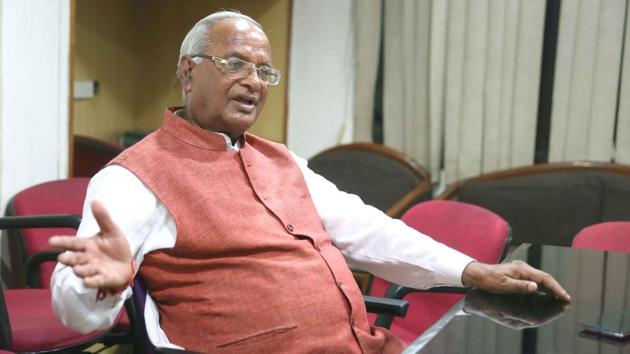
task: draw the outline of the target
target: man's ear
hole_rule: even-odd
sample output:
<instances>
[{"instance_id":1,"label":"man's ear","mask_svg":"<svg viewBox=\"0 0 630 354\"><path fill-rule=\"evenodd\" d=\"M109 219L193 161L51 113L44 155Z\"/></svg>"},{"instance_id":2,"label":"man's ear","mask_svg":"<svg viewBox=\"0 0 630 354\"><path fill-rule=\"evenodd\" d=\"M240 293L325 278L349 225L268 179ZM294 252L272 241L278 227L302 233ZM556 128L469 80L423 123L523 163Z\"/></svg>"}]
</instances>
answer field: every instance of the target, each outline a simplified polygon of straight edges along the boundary
<instances>
[{"instance_id":1,"label":"man's ear","mask_svg":"<svg viewBox=\"0 0 630 354\"><path fill-rule=\"evenodd\" d=\"M191 91L192 87L192 71L194 63L190 57L186 56L182 56L178 64L177 76L183 91L187 93Z\"/></svg>"}]
</instances>

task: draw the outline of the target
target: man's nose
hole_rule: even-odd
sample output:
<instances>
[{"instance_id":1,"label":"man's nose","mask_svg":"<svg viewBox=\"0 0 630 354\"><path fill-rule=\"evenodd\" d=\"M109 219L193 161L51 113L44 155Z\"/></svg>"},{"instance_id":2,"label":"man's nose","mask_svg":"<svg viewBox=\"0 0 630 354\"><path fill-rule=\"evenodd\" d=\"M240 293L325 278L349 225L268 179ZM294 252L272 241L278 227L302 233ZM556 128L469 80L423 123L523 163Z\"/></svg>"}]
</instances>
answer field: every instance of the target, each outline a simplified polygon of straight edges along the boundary
<instances>
[{"instance_id":1,"label":"man's nose","mask_svg":"<svg viewBox=\"0 0 630 354\"><path fill-rule=\"evenodd\" d=\"M241 81L242 84L246 86L250 87L250 90L255 91L257 91L261 89L263 84L262 79L258 76L258 72L255 67L250 67L250 69L247 74Z\"/></svg>"}]
</instances>

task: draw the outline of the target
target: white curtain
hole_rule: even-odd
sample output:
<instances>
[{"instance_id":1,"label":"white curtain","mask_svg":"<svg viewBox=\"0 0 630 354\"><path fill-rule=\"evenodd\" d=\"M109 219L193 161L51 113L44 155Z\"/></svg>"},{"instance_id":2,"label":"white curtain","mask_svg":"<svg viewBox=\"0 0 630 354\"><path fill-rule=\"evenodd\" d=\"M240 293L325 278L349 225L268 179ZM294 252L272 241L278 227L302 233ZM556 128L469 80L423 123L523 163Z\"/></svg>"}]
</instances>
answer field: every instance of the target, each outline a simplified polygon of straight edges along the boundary
<instances>
[{"instance_id":1,"label":"white curtain","mask_svg":"<svg viewBox=\"0 0 630 354\"><path fill-rule=\"evenodd\" d=\"M429 100L431 79L430 72L431 2L424 0L405 0L401 1L385 1L384 6L384 72L383 123L384 143L406 153L431 171L433 175L439 166L440 158L440 145L441 127L438 120L432 120L431 111L433 102Z\"/></svg>"},{"instance_id":2,"label":"white curtain","mask_svg":"<svg viewBox=\"0 0 630 354\"><path fill-rule=\"evenodd\" d=\"M534 163L545 12L546 0L398 0L384 2L384 84L384 140L386 144L406 153L430 170L434 178L443 170L447 182L496 170ZM549 148L549 161L584 159L630 163L630 39L625 36L625 57L623 44L628 0L576 0L561 2L561 7L555 68ZM373 81L375 77L378 36L378 1L355 1L354 14L375 24L371 27L360 27L355 19L357 70L355 78L355 120L356 140L368 140L373 106Z\"/></svg>"},{"instance_id":3,"label":"white curtain","mask_svg":"<svg viewBox=\"0 0 630 354\"><path fill-rule=\"evenodd\" d=\"M438 0L405 0L385 2L384 105L384 138L386 144L405 152L429 169L435 177L442 166L448 182L488 171L533 163L545 8L545 0Z\"/></svg>"},{"instance_id":4,"label":"white curtain","mask_svg":"<svg viewBox=\"0 0 630 354\"><path fill-rule=\"evenodd\" d=\"M630 31L630 21L626 24L625 33L625 51L623 65L623 71L621 80L620 97L617 129L615 161L619 163L630 164L630 36L628 35ZM627 18L630 17L630 6L626 6L626 14Z\"/></svg>"},{"instance_id":5,"label":"white curtain","mask_svg":"<svg viewBox=\"0 0 630 354\"><path fill-rule=\"evenodd\" d=\"M628 160L628 101L630 97L618 96L624 28L624 20L627 0L575 0L577 1L562 1L556 66L555 71L549 161L556 161L582 159L611 161L614 157L613 135L618 97L625 116L620 115L619 135L620 143L617 152L621 160ZM624 81L628 81L626 72Z\"/></svg>"},{"instance_id":6,"label":"white curtain","mask_svg":"<svg viewBox=\"0 0 630 354\"><path fill-rule=\"evenodd\" d=\"M353 125L354 140L368 142L372 140L372 132L374 109L375 86L377 75L381 37L381 0L353 0L352 18L354 37L354 92Z\"/></svg>"}]
</instances>

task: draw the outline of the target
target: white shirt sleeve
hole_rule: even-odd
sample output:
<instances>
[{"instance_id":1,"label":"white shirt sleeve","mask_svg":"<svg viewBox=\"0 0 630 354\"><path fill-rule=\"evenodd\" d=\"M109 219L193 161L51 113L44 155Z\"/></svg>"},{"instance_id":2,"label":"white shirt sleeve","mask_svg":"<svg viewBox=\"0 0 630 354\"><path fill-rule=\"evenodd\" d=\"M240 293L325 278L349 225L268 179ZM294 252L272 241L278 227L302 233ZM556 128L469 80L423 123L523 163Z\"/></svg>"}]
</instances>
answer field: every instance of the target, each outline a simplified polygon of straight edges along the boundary
<instances>
[{"instance_id":1,"label":"white shirt sleeve","mask_svg":"<svg viewBox=\"0 0 630 354\"><path fill-rule=\"evenodd\" d=\"M176 231L174 222L166 209L151 191L134 175L128 170L120 166L112 165L102 170L93 177L89 184L83 210L83 218L76 237L91 237L100 230L91 210L92 200L97 200L103 204L113 220L127 238L131 252L139 267L145 254L155 249L174 247ZM56 314L65 325L78 331L85 333L93 330L111 327L124 302L131 294L130 287L117 296L109 296L100 301L96 301L96 290L84 287L81 280L73 273L71 268L58 263L52 275L52 303Z\"/></svg>"},{"instance_id":2,"label":"white shirt sleeve","mask_svg":"<svg viewBox=\"0 0 630 354\"><path fill-rule=\"evenodd\" d=\"M440 243L408 226L399 220L391 218L379 210L363 203L359 197L338 190L335 185L308 168L306 160L293 156L303 174L316 209L335 246L341 251L349 265L366 271L395 283L414 288L426 288L434 286L449 285L462 286L461 277L463 270L473 259Z\"/></svg>"}]
</instances>

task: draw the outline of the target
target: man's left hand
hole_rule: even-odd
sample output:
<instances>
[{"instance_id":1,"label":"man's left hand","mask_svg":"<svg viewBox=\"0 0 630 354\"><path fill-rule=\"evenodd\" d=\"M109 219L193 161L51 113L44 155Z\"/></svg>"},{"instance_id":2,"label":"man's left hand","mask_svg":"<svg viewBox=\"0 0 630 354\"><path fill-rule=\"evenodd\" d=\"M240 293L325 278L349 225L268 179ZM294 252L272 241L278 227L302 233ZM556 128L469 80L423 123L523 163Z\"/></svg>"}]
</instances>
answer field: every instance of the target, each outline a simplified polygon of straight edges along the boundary
<instances>
[{"instance_id":1,"label":"man's left hand","mask_svg":"<svg viewBox=\"0 0 630 354\"><path fill-rule=\"evenodd\" d=\"M538 290L543 291L555 296L564 301L571 301L569 294L562 287L552 276L540 270L536 269L521 261L513 261L508 263L492 265L476 262L471 262L465 268L462 275L462 281L464 285L479 288L490 292L499 293L530 293Z\"/></svg>"}]
</instances>

